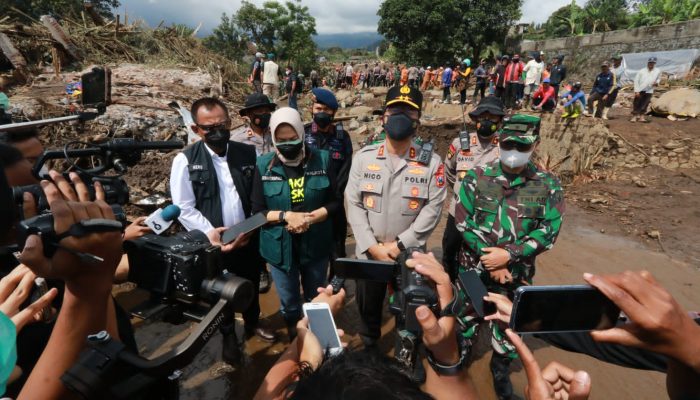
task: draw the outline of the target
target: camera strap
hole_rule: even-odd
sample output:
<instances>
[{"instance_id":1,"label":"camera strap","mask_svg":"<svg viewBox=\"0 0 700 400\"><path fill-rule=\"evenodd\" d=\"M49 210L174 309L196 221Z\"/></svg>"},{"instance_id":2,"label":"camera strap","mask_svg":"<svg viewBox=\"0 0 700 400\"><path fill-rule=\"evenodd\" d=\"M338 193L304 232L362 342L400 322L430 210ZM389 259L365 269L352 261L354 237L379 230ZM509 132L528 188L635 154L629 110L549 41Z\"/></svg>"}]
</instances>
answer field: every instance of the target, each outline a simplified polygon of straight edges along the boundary
<instances>
[{"instance_id":1,"label":"camera strap","mask_svg":"<svg viewBox=\"0 0 700 400\"><path fill-rule=\"evenodd\" d=\"M94 233L98 233L114 231L123 231L123 226L121 222L115 220L101 219L90 219L88 220L83 220L73 224L67 231L56 235L56 243L61 240L70 236L81 237Z\"/></svg>"},{"instance_id":2,"label":"camera strap","mask_svg":"<svg viewBox=\"0 0 700 400\"><path fill-rule=\"evenodd\" d=\"M417 353L417 345L418 337L409 331L405 330L399 330L398 332L401 345L398 353L395 357L408 371L412 370L414 364L416 359Z\"/></svg>"}]
</instances>

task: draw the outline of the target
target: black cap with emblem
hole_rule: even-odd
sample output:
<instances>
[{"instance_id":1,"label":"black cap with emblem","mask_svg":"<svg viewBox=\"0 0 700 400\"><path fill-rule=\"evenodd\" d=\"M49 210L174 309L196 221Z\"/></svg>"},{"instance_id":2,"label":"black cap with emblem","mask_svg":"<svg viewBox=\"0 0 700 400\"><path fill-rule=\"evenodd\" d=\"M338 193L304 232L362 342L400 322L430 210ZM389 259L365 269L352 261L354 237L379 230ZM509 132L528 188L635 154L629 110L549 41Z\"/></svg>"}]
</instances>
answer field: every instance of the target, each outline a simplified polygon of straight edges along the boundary
<instances>
[{"instance_id":1,"label":"black cap with emblem","mask_svg":"<svg viewBox=\"0 0 700 400\"><path fill-rule=\"evenodd\" d=\"M422 108L423 96L419 89L406 85L402 86L395 86L389 89L385 101L385 108L395 104L406 104L420 111Z\"/></svg>"}]
</instances>

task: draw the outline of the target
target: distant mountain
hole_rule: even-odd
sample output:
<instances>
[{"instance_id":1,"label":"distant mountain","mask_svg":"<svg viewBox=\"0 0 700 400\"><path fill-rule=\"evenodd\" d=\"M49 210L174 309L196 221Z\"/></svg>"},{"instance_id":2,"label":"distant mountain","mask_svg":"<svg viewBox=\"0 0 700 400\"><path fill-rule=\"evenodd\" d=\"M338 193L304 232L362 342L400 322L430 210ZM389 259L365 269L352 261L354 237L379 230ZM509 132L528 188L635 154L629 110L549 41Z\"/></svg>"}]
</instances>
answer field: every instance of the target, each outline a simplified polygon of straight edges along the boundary
<instances>
[{"instance_id":1,"label":"distant mountain","mask_svg":"<svg viewBox=\"0 0 700 400\"><path fill-rule=\"evenodd\" d=\"M366 48L372 50L383 40L383 37L379 34L375 32L360 32L356 33L324 34L317 35L313 38L315 42L320 49L325 49L333 47L338 47L346 49Z\"/></svg>"}]
</instances>

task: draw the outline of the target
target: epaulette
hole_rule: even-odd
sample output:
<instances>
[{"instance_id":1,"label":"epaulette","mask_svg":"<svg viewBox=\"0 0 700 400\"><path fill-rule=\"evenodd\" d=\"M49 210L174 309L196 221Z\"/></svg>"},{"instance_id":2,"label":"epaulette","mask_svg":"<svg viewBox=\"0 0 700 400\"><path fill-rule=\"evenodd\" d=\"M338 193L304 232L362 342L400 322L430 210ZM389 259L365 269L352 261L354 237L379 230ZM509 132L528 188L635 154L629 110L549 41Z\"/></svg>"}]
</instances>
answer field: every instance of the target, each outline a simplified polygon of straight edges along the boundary
<instances>
[{"instance_id":1,"label":"epaulette","mask_svg":"<svg viewBox=\"0 0 700 400\"><path fill-rule=\"evenodd\" d=\"M377 150L382 143L383 145L383 140L382 142L376 143L371 143L366 145L359 150L361 152L365 152Z\"/></svg>"}]
</instances>

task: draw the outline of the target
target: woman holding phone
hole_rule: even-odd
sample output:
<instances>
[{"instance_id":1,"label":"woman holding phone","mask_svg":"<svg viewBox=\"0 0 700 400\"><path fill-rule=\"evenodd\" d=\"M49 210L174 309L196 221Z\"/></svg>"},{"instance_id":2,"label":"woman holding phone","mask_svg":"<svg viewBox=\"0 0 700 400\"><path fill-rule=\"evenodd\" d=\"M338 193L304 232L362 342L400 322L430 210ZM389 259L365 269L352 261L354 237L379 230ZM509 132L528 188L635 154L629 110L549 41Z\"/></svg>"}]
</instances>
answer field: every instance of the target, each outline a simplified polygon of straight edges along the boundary
<instances>
[{"instance_id":1,"label":"woman holding phone","mask_svg":"<svg viewBox=\"0 0 700 400\"><path fill-rule=\"evenodd\" d=\"M287 325L290 341L296 336L296 322L302 318L302 303L311 300L316 294L316 289L326 284L328 262L333 246L333 237L331 217L339 208L341 201L337 191L336 179L330 167L330 157L328 151L312 149L304 145L304 127L299 113L295 109L284 107L272 114L270 125L275 150L258 158L253 185L252 200L253 213L263 212L269 223L262 228L260 240L260 253L272 267L271 272L281 303L280 311ZM300 293L300 279L304 294Z\"/></svg>"}]
</instances>

